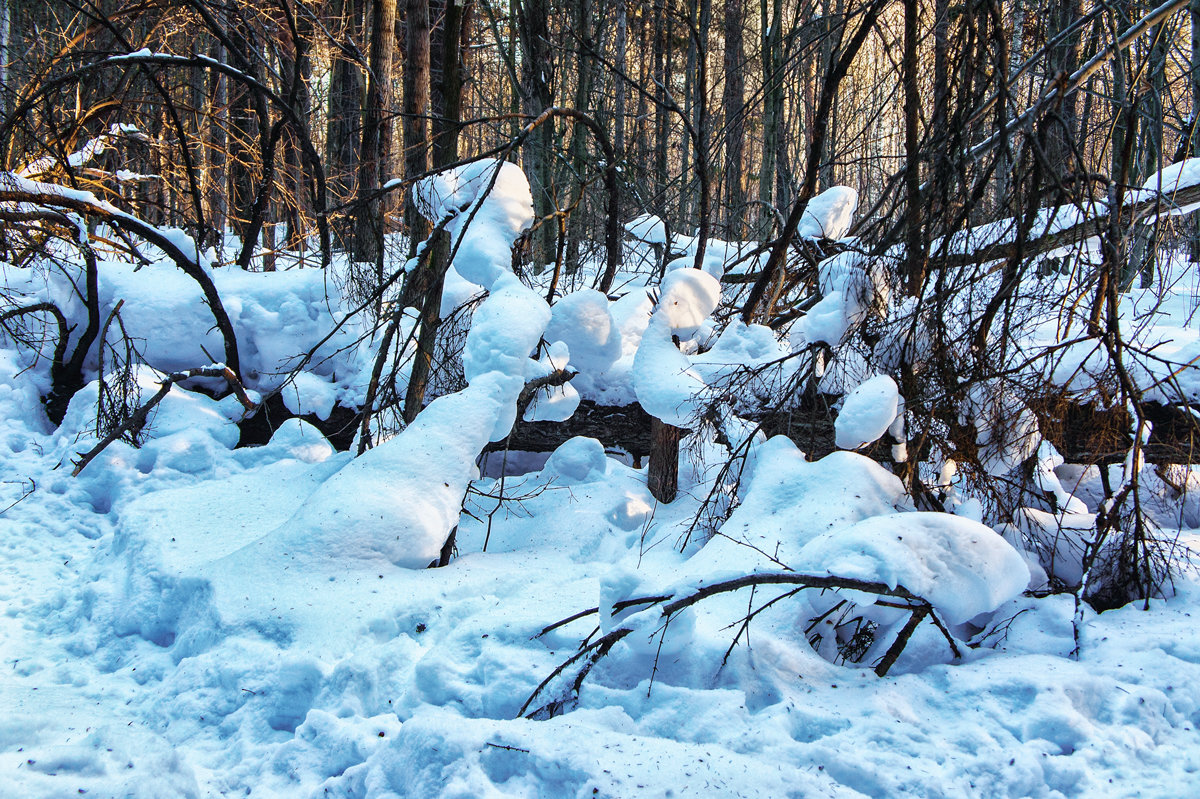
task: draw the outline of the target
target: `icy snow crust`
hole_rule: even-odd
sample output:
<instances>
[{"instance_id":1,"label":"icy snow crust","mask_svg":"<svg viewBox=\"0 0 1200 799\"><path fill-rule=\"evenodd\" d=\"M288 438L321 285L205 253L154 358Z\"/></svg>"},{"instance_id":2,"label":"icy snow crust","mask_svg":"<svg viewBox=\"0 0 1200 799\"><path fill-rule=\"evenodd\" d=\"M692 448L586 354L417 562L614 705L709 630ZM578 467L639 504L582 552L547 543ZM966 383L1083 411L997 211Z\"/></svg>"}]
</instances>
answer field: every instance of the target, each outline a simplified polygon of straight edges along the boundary
<instances>
[{"instance_id":1,"label":"icy snow crust","mask_svg":"<svg viewBox=\"0 0 1200 799\"><path fill-rule=\"evenodd\" d=\"M740 485L721 488L736 506L716 531L678 548L725 452L709 441L681 455L681 498L665 506L648 494L645 477L587 437L568 440L536 472L479 480L475 457L509 431L526 381L563 369L579 373L567 386L538 394L526 418L566 418L582 396L614 402L640 401L661 420L688 427L734 369L770 363L816 341L835 342L880 303L875 265L852 251L820 264L823 300L787 343L765 327L732 323L715 335L719 280L739 247L711 241L703 271L692 270L686 236L670 241L677 258L662 286L626 285L616 302L587 289L548 302L510 273L508 246L531 217L528 187L517 168L490 162L437 177L417 189L429 216L447 219L460 249L448 282L459 301L481 295L464 353L465 390L436 398L404 432L352 460L299 418L284 424L265 447L236 450L238 403L174 389L159 406L140 450L118 442L73 480L69 460L95 443L96 382L78 393L58 430L45 420L38 397L48 389L46 358L0 345L0 518L0 666L0 796L209 797L637 797L1180 796L1200 778L1200 637L1193 622L1200 580L1185 572L1172 600L1086 617L1079 661L1066 657L1074 645L1070 597L1023 598L1032 559L958 506L959 515L916 513L896 475L850 450L812 462L789 439L752 437L752 427L727 414L726 435L749 448ZM788 570L899 585L930 600L939 618L964 637L991 623L999 630L957 664L933 625L922 623L888 678L832 662L810 645L807 622L845 598L893 632L904 612L875 605L868 594L806 592L763 611L731 651L749 592L714 597L675 618L665 630L655 610L613 610L623 598L684 593L734 576ZM345 312L336 264L331 276L305 268L268 275L211 269L239 335L248 385L256 393L279 386L297 354L315 346ZM102 314L125 299L121 317L146 350L137 388L148 399L165 371L207 364L222 348L196 286L172 266L101 263ZM321 415L360 401L373 352L354 321L325 343L282 395L293 410ZM539 723L515 718L524 700L595 626L635 630L593 669L569 713ZM1090 519L1098 474L1072 474L1030 428L1014 450L980 423L981 448L993 447L998 470L1020 454L1038 453L1040 478L1077 523ZM889 377L830 373L851 390L837 427L851 447L874 440L892 425L902 401ZM79 319L67 272L4 268L3 281L30 302L52 297ZM1168 298L1158 329L1163 357L1183 363L1200 351L1182 299ZM828 237L854 208L844 191L809 206ZM1019 415L999 388L974 398L976 417ZM459 554L446 569L427 570L453 528ZM1084 535L1083 527L1028 513L1022 524ZM546 625L593 606L601 612L534 639ZM665 243L666 229L644 217L633 232ZM1126 300L1131 317L1155 298L1134 293ZM1200 380L1186 368L1178 379L1200 396ZM1200 525L1194 502L1180 521ZM758 588L755 607L777 594Z\"/></svg>"}]
</instances>

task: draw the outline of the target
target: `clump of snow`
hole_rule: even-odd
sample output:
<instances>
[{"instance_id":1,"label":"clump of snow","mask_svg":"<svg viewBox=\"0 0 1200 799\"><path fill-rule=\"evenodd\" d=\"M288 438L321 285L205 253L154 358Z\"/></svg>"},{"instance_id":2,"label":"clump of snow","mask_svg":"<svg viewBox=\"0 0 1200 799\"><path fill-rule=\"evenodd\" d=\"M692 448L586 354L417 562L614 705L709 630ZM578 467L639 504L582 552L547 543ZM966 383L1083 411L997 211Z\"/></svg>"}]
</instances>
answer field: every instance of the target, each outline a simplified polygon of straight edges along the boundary
<instances>
[{"instance_id":1,"label":"clump of snow","mask_svg":"<svg viewBox=\"0 0 1200 799\"><path fill-rule=\"evenodd\" d=\"M284 420L274 432L268 444L270 448L278 448L291 457L306 463L314 464L326 461L335 453L334 448L319 430L311 424L299 418Z\"/></svg>"},{"instance_id":2,"label":"clump of snow","mask_svg":"<svg viewBox=\"0 0 1200 799\"><path fill-rule=\"evenodd\" d=\"M856 449L875 442L886 432L896 419L900 403L898 388L894 380L889 375L878 375L867 380L854 389L846 399L835 421L836 445L842 449Z\"/></svg>"},{"instance_id":3,"label":"clump of snow","mask_svg":"<svg viewBox=\"0 0 1200 799\"><path fill-rule=\"evenodd\" d=\"M570 439L558 447L548 460L543 472L548 475L555 475L558 482L569 485L602 479L607 469L608 460L602 444L597 439L579 436Z\"/></svg>"},{"instance_id":4,"label":"clump of snow","mask_svg":"<svg viewBox=\"0 0 1200 799\"><path fill-rule=\"evenodd\" d=\"M849 186L834 186L811 198L806 208L797 230L798 235L808 238L842 239L850 229L858 203L858 192Z\"/></svg>"},{"instance_id":5,"label":"clump of snow","mask_svg":"<svg viewBox=\"0 0 1200 799\"><path fill-rule=\"evenodd\" d=\"M620 330L610 310L610 303L602 293L593 289L582 289L563 296L552 307L551 319L545 330L544 337L549 342L562 341L568 346L570 353L570 366L580 373L573 381L583 391L590 389L596 377L609 369L622 353L622 339Z\"/></svg>"},{"instance_id":6,"label":"clump of snow","mask_svg":"<svg viewBox=\"0 0 1200 799\"><path fill-rule=\"evenodd\" d=\"M903 484L896 476L872 460L853 452L835 452L813 463L787 437L775 436L756 448L756 455L741 502L720 529L688 563L699 571L738 569L749 571L778 568L782 563L794 568L792 562L803 546L815 537L847 527L869 517L891 514L910 507Z\"/></svg>"},{"instance_id":7,"label":"clump of snow","mask_svg":"<svg viewBox=\"0 0 1200 799\"><path fill-rule=\"evenodd\" d=\"M709 317L719 304L721 296L720 280L705 272L691 268L683 268L668 272L661 285L659 298L655 312L665 317L675 335L685 339L691 337Z\"/></svg>"},{"instance_id":8,"label":"clump of snow","mask_svg":"<svg viewBox=\"0 0 1200 799\"><path fill-rule=\"evenodd\" d=\"M413 188L415 203L423 216L435 223L451 216L453 220L448 226L456 253L453 263L458 273L466 280L487 288L509 267L512 243L533 222L533 206L528 182L519 166L505 161L484 159L422 179Z\"/></svg>"},{"instance_id":9,"label":"clump of snow","mask_svg":"<svg viewBox=\"0 0 1200 799\"><path fill-rule=\"evenodd\" d=\"M1042 441L1039 423L1035 414L1020 398L1015 388L997 379L972 385L960 414L965 422L975 425L980 460L990 475L1005 476L1020 464L1036 454Z\"/></svg>"},{"instance_id":10,"label":"clump of snow","mask_svg":"<svg viewBox=\"0 0 1200 799\"><path fill-rule=\"evenodd\" d=\"M526 372L531 370L528 358L540 340L551 315L543 300L509 273L498 280L489 296L475 313L463 355L464 374L468 383L481 375L494 371L524 379Z\"/></svg>"},{"instance_id":11,"label":"clump of snow","mask_svg":"<svg viewBox=\"0 0 1200 799\"><path fill-rule=\"evenodd\" d=\"M882 583L894 588L900 585L928 601L953 624L964 623L981 614L991 612L1022 593L1029 584L1030 572L1020 554L990 527L964 518L944 513L916 512L875 517L816 538L803 548L793 565L797 570Z\"/></svg>"},{"instance_id":12,"label":"clump of snow","mask_svg":"<svg viewBox=\"0 0 1200 799\"><path fill-rule=\"evenodd\" d=\"M523 417L527 421L543 421L562 422L570 419L578 407L582 397L574 384L578 374L568 382L555 386L543 386L536 391ZM536 362L527 378L544 377L567 369L572 359L572 353L563 341L555 341Z\"/></svg>"},{"instance_id":13,"label":"clump of snow","mask_svg":"<svg viewBox=\"0 0 1200 799\"><path fill-rule=\"evenodd\" d=\"M314 491L289 521L250 547L244 555L253 559L282 557L301 564L340 562L353 569L381 561L405 568L423 568L436 559L449 531L457 524L460 506L469 482L478 476L474 460L490 439L500 407L492 376L481 378L462 392L434 399L402 433L354 459Z\"/></svg>"},{"instance_id":14,"label":"clump of snow","mask_svg":"<svg viewBox=\"0 0 1200 799\"><path fill-rule=\"evenodd\" d=\"M284 388L281 395L286 407L292 412L298 415L314 415L321 420L327 420L337 399L336 387L327 380L308 372L298 372L289 385Z\"/></svg>"},{"instance_id":15,"label":"clump of snow","mask_svg":"<svg viewBox=\"0 0 1200 799\"><path fill-rule=\"evenodd\" d=\"M825 296L802 317L794 328L794 333L801 334L802 343L822 343L832 345L839 343L851 325L847 311L847 304L839 290Z\"/></svg>"},{"instance_id":16,"label":"clump of snow","mask_svg":"<svg viewBox=\"0 0 1200 799\"><path fill-rule=\"evenodd\" d=\"M515 402L529 377L536 373L538 366L529 356L537 345L551 316L550 309L539 295L527 287L509 271L499 276L492 287L492 292L475 313L463 354L464 375L470 384L483 376L491 376L505 397L496 420L491 440L500 441L510 433L516 415Z\"/></svg>"},{"instance_id":17,"label":"clump of snow","mask_svg":"<svg viewBox=\"0 0 1200 799\"><path fill-rule=\"evenodd\" d=\"M667 316L655 313L641 340L633 365L633 386L638 402L648 414L674 426L686 428L693 423L703 400L701 396L706 386L702 377L693 367L687 356L683 354L673 342L671 324Z\"/></svg>"},{"instance_id":18,"label":"clump of snow","mask_svg":"<svg viewBox=\"0 0 1200 799\"><path fill-rule=\"evenodd\" d=\"M821 262L818 266L818 283L822 298L795 326L793 335L798 336L803 344L824 343L836 346L848 330L872 314L879 314L886 307L890 291L886 280L877 264L867 255L851 248Z\"/></svg>"},{"instance_id":19,"label":"clump of snow","mask_svg":"<svg viewBox=\"0 0 1200 799\"><path fill-rule=\"evenodd\" d=\"M645 214L637 217L624 226L627 233L639 241L652 244L664 244L668 243L665 223L659 217L649 214Z\"/></svg>"}]
</instances>

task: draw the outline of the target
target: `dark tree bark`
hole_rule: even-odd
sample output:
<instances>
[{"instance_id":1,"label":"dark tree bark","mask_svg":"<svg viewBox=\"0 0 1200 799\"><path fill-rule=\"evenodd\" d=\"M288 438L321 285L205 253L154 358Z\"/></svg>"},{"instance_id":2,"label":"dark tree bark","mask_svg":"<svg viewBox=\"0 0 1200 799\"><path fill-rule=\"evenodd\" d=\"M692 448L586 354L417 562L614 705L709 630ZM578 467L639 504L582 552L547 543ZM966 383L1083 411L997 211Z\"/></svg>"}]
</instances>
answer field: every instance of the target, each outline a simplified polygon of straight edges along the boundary
<instances>
[{"instance_id":1,"label":"dark tree bark","mask_svg":"<svg viewBox=\"0 0 1200 799\"><path fill-rule=\"evenodd\" d=\"M744 0L725 0L724 33L725 38L723 107L724 115L724 142L725 158L723 187L727 236L740 240L748 233L745 222L746 189L743 156L745 141L745 108L744 103L746 63L743 32L745 24Z\"/></svg>"},{"instance_id":2,"label":"dark tree bark","mask_svg":"<svg viewBox=\"0 0 1200 799\"><path fill-rule=\"evenodd\" d=\"M553 78L554 74L549 27L551 8L549 0L523 0L518 7L518 24L522 53L522 111L534 118L553 105ZM557 205L553 163L554 147L554 127L552 123L540 125L526 141L522 155L532 192L536 224L540 224L532 239L532 256L535 269L540 269L554 259L556 226L550 218L556 213Z\"/></svg>"},{"instance_id":3,"label":"dark tree bark","mask_svg":"<svg viewBox=\"0 0 1200 799\"><path fill-rule=\"evenodd\" d=\"M362 41L362 0L332 0L332 10L338 21L336 40L338 47L333 54L328 103L328 120L326 140L326 170L329 177L329 188L333 201L339 204L347 201L355 194L361 139L361 114L364 86L362 69L356 54L358 43ZM336 238L343 250L351 251L353 244L353 221L339 216L331 225Z\"/></svg>"},{"instance_id":4,"label":"dark tree bark","mask_svg":"<svg viewBox=\"0 0 1200 799\"><path fill-rule=\"evenodd\" d=\"M665 504L672 502L676 498L678 487L678 463L680 442L683 430L663 422L655 417L651 417L651 447L648 468L648 489L655 499Z\"/></svg>"},{"instance_id":5,"label":"dark tree bark","mask_svg":"<svg viewBox=\"0 0 1200 799\"><path fill-rule=\"evenodd\" d=\"M918 19L919 9L918 0L904 0L904 36L902 68L903 78L905 142L905 284L910 296L919 296L923 288L926 260L922 221L920 163L921 153L918 123L922 99L919 92L917 76Z\"/></svg>"},{"instance_id":6,"label":"dark tree bark","mask_svg":"<svg viewBox=\"0 0 1200 799\"><path fill-rule=\"evenodd\" d=\"M429 169L429 137L428 128L430 69L430 20L428 0L406 0L406 45L403 90L403 131L405 176L408 183ZM431 226L416 209L411 185L404 198L404 217L409 239L409 257L413 256L419 243L429 236Z\"/></svg>"},{"instance_id":7,"label":"dark tree bark","mask_svg":"<svg viewBox=\"0 0 1200 799\"><path fill-rule=\"evenodd\" d=\"M440 40L435 48L440 55L440 81L431 88L433 151L433 168L445 167L457 160L461 127L461 113L467 66L465 58L470 42L471 4L447 3ZM443 229L434 235L428 258L424 260L412 277L412 290L406 285L406 296L419 301L420 329L406 393L403 414L406 421L411 422L423 407L432 368L432 361L441 319L440 315L444 281L450 258L450 237Z\"/></svg>"},{"instance_id":8,"label":"dark tree bark","mask_svg":"<svg viewBox=\"0 0 1200 799\"><path fill-rule=\"evenodd\" d=\"M381 283L386 213L388 202L377 194L389 177L392 128L390 87L395 38L396 0L371 0L369 29L370 47L366 102L364 111L359 166L358 205L356 213L355 261L376 263L377 277Z\"/></svg>"}]
</instances>

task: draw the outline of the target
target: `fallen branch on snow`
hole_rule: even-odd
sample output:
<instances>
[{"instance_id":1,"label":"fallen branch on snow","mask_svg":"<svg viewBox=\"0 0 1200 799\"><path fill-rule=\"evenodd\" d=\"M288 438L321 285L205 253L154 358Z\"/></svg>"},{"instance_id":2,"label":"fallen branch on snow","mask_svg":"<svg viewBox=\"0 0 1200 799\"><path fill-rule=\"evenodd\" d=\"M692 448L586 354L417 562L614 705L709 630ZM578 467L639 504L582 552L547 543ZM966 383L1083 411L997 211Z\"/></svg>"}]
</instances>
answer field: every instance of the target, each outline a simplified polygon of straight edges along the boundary
<instances>
[{"instance_id":1,"label":"fallen branch on snow","mask_svg":"<svg viewBox=\"0 0 1200 799\"><path fill-rule=\"evenodd\" d=\"M171 374L160 383L160 388L151 399L134 411L125 422L110 432L94 447L75 461L72 476L76 476L107 447L126 433L140 428L144 425L150 411L165 398L174 384L193 378L221 378L225 379L247 412L252 412L258 407L249 397L240 381L228 366L197 368Z\"/></svg>"},{"instance_id":2,"label":"fallen branch on snow","mask_svg":"<svg viewBox=\"0 0 1200 799\"><path fill-rule=\"evenodd\" d=\"M911 615L874 670L879 677L885 676L903 651L918 624L927 616L946 639L955 657L962 657L957 643L939 618L932 604L901 586L892 587L887 584L827 575L815 575L792 572L768 572L752 574L703 586L679 598L673 594L633 598L614 603L613 610L617 612L634 607L652 607L661 604L659 635L665 636L666 628L677 613L710 597L752 587L771 585L799 586L788 593L793 594L805 588L852 590L892 598L897 601L878 600L876 604L910 611ZM594 665L636 628L622 624L596 640L590 641L598 628L585 638L576 653L553 670L537 687L521 707L519 715L529 718L546 719L559 714L573 698L577 698L583 682ZM526 712L553 681L581 660L568 689L532 711ZM599 613L601 608L595 607L578 613L546 627L534 637L540 637L567 624Z\"/></svg>"}]
</instances>

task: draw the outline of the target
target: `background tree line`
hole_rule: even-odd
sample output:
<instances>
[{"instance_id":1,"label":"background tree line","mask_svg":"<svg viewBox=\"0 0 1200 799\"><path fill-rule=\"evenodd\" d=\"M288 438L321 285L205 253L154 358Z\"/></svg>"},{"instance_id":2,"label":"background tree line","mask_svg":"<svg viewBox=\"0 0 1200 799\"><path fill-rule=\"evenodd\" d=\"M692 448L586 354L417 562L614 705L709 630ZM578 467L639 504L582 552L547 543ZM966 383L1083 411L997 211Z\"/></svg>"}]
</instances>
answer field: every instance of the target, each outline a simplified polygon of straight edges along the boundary
<instances>
[{"instance_id":1,"label":"background tree line","mask_svg":"<svg viewBox=\"0 0 1200 799\"><path fill-rule=\"evenodd\" d=\"M119 155L127 172L156 177L100 186L105 193L219 245L221 229L267 249L312 249L318 220L329 222L333 246L375 262L385 231L428 233L404 191L382 190L391 181L411 182L435 168L502 147L531 119L552 107L570 107L597 121L618 159L622 217L652 211L680 232L765 240L798 197L808 165L816 166L816 191L841 183L859 190L865 232L916 198L900 186L904 174L925 185L919 205L923 237L933 239L957 223L931 193L967 194L963 178L972 170L988 172L988 187L968 210L976 221L1014 212L1024 176L1013 150L1028 129L1007 130L991 161L962 152L986 140L1097 55L1103 62L1079 88L1038 113L1039 191L1059 200L1104 194L1103 177L1131 185L1191 151L1195 140L1192 14L1169 14L1117 55L1103 52L1151 10L1152 3L895 1L887 4L841 0L703 0L699 3L523 0L398 0L111 2L4 0L2 75L7 167L48 154L62 158L115 123L135 126L147 138ZM509 158L519 159L533 186L538 218L529 258L540 266L563 259L572 267L603 239L602 144L574 119L556 117L539 126ZM868 15L873 21L843 76L828 81L858 24ZM148 59L103 67L105 58L144 50L181 57L179 63ZM815 119L827 91L826 119Z\"/></svg>"}]
</instances>

